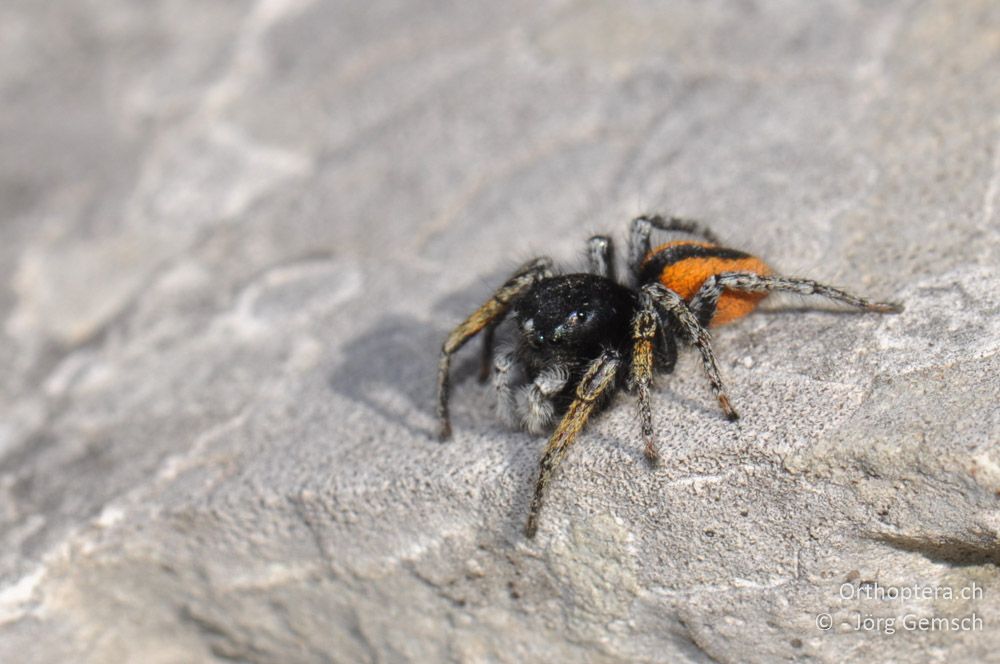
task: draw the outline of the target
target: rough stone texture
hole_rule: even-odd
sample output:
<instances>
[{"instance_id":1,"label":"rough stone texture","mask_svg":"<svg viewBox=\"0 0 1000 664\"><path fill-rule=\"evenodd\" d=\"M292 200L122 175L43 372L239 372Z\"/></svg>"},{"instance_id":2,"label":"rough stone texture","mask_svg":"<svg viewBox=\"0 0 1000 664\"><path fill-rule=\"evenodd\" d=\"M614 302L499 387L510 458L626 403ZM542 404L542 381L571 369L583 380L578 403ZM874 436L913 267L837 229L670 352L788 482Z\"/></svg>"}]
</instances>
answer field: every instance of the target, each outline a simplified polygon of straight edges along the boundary
<instances>
[{"instance_id":1,"label":"rough stone texture","mask_svg":"<svg viewBox=\"0 0 1000 664\"><path fill-rule=\"evenodd\" d=\"M9 0L0 7L0 322L0 660L7 662L298 662L995 661L1000 647L1000 415L996 405L1000 344L1000 6L993 0L902 2L407 2ZM541 251L572 263L590 231L623 232L630 216L652 208L703 217L733 244L761 253L779 268L907 304L895 318L803 311L794 299L718 332L715 343L742 422L722 420L691 352L659 385L653 403L666 464L647 471L629 399L595 419L573 449L552 488L536 542L520 536L542 439L499 426L488 390L471 380L475 354L466 352L456 366L453 443L433 440L434 371L440 341L518 261ZM855 630L857 616L963 617L975 612L984 623L975 631ZM981 588L972 600L844 598L841 586L868 588Z\"/></svg>"}]
</instances>

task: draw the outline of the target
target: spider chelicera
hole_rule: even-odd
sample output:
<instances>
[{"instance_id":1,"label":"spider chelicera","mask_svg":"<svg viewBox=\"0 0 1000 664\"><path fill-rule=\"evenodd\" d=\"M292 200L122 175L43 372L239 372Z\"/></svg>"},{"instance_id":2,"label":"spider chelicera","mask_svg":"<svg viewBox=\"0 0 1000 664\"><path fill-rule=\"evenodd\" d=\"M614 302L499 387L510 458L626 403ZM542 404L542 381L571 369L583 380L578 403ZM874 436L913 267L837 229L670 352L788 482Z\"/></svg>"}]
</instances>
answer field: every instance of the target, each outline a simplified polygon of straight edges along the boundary
<instances>
[{"instance_id":1,"label":"spider chelicera","mask_svg":"<svg viewBox=\"0 0 1000 664\"><path fill-rule=\"evenodd\" d=\"M638 217L631 223L625 284L617 281L612 238L596 235L587 242L588 273L557 274L549 257L539 257L524 264L480 307L451 332L443 346L438 375L438 415L442 440L451 436L448 402L450 357L477 333L484 333L480 378L485 381L492 369L499 417L508 423L539 434L561 415L543 455L525 530L527 537L534 537L545 491L554 471L593 412L603 406L618 388L635 392L646 457L652 467L658 463L649 393L654 372L671 373L677 359L677 339L690 343L699 350L704 369L722 411L729 420L738 419L725 390L706 328L748 315L772 290L821 296L861 310L884 313L901 311L900 304L874 302L811 280L776 275L763 261L746 253L722 247L714 234L693 220L653 215ZM519 330L513 346L494 353L494 331L509 314ZM652 230L680 232L698 239L667 242L650 249Z\"/></svg>"}]
</instances>

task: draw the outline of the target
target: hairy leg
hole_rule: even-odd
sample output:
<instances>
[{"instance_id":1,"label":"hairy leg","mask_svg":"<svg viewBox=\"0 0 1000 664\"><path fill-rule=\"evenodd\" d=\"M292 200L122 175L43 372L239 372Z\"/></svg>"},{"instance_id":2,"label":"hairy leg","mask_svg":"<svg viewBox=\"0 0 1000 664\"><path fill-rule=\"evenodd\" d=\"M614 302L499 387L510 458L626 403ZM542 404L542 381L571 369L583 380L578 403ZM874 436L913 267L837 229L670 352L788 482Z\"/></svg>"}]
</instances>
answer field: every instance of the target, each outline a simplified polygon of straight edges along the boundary
<instances>
[{"instance_id":1,"label":"hairy leg","mask_svg":"<svg viewBox=\"0 0 1000 664\"><path fill-rule=\"evenodd\" d=\"M576 396L557 428L551 437L540 462L540 470L525 529L526 537L533 538L537 530L537 522L546 489L550 482L554 471L565 456L568 449L587 421L601 396L614 385L618 371L621 366L621 359L615 351L607 351L592 362L576 388Z\"/></svg>"},{"instance_id":2,"label":"hairy leg","mask_svg":"<svg viewBox=\"0 0 1000 664\"><path fill-rule=\"evenodd\" d=\"M526 263L481 306L451 332L443 346L438 371L438 394L437 413L439 421L439 435L442 440L449 438L451 433L450 421L448 407L450 357L471 338L487 326L499 322L507 312L512 301L536 283L552 274L552 261L545 256Z\"/></svg>"},{"instance_id":3,"label":"hairy leg","mask_svg":"<svg viewBox=\"0 0 1000 664\"><path fill-rule=\"evenodd\" d=\"M529 384L521 388L517 398L517 412L522 426L530 432L536 434L544 432L551 423L555 413L553 400L565 387L570 375L570 368L560 365L555 365L544 370Z\"/></svg>"},{"instance_id":4,"label":"hairy leg","mask_svg":"<svg viewBox=\"0 0 1000 664\"><path fill-rule=\"evenodd\" d=\"M644 454L650 466L655 467L658 463L659 457L655 442L650 399L650 387L652 382L654 363L654 340L659 331L658 317L650 302L650 308L644 308L633 318L632 327L633 350L630 383L637 394L637 404L642 433L645 444Z\"/></svg>"},{"instance_id":5,"label":"hairy leg","mask_svg":"<svg viewBox=\"0 0 1000 664\"><path fill-rule=\"evenodd\" d=\"M509 348L498 352L493 361L494 372L493 381L497 399L496 410L499 419L512 428L518 425L519 419L513 387L517 379L517 370L515 362L515 355L513 349Z\"/></svg>"},{"instance_id":6,"label":"hairy leg","mask_svg":"<svg viewBox=\"0 0 1000 664\"><path fill-rule=\"evenodd\" d=\"M725 272L706 279L700 288L692 298L689 306L696 314L700 321L711 320L723 291L727 289L736 291L762 293L781 291L796 293L802 295L817 295L865 311L884 313L894 313L902 310L902 304L873 302L839 289L816 282L812 280L771 275L764 275L748 272Z\"/></svg>"},{"instance_id":7,"label":"hairy leg","mask_svg":"<svg viewBox=\"0 0 1000 664\"><path fill-rule=\"evenodd\" d=\"M713 244L719 244L718 237L698 221L676 217L664 217L660 215L644 215L636 218L631 222L628 261L628 268L634 279L638 280L638 275L643 261L650 250L650 237L652 230L681 232L697 236Z\"/></svg>"},{"instance_id":8,"label":"hairy leg","mask_svg":"<svg viewBox=\"0 0 1000 664\"><path fill-rule=\"evenodd\" d=\"M495 332L500 320L490 324L485 327L482 332L482 344L480 354L480 364L478 378L479 383L484 383L488 380L493 362L493 355Z\"/></svg>"},{"instance_id":9,"label":"hairy leg","mask_svg":"<svg viewBox=\"0 0 1000 664\"><path fill-rule=\"evenodd\" d=\"M644 309L658 307L676 320L687 337L698 349L701 355L704 369L717 399L726 417L731 421L738 419L738 415L731 405L725 390L711 344L711 337L707 329L700 324L688 306L678 294L659 284L649 284L642 288L641 302Z\"/></svg>"}]
</instances>

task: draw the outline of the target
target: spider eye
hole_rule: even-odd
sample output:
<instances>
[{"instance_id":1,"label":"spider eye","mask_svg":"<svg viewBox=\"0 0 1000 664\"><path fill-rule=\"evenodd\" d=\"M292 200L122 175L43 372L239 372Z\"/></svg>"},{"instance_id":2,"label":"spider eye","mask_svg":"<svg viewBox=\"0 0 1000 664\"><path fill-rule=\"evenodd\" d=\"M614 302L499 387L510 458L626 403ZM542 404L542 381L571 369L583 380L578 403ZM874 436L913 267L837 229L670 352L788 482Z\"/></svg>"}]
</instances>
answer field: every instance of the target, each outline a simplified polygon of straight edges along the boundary
<instances>
[{"instance_id":1,"label":"spider eye","mask_svg":"<svg viewBox=\"0 0 1000 664\"><path fill-rule=\"evenodd\" d=\"M564 327L571 328L579 324L581 324L591 316L586 310L575 310L568 314L564 322Z\"/></svg>"}]
</instances>

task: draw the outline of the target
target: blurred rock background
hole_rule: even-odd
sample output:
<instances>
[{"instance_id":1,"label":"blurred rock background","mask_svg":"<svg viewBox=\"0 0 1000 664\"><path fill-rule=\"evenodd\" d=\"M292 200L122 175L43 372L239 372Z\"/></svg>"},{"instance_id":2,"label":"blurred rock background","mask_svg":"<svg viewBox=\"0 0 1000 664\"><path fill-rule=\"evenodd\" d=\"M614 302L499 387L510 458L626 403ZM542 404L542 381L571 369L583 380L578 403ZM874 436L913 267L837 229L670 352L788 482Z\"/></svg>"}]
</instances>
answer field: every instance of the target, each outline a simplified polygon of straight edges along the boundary
<instances>
[{"instance_id":1,"label":"blurred rock background","mask_svg":"<svg viewBox=\"0 0 1000 664\"><path fill-rule=\"evenodd\" d=\"M9 0L0 7L0 654L2 662L496 662L989 661L1000 648L998 347L1000 343L1000 6L994 1L433 2ZM488 389L475 384L471 350L456 363L453 443L433 439L434 370L442 338L522 259L545 252L572 266L592 231L623 233L630 216L655 209L706 219L732 245L762 254L779 269L908 305L899 317L803 310L814 303L787 299L716 334L716 348L742 421L737 427L720 418L692 353L659 385L654 401L665 464L647 471L629 398L593 421L558 474L535 542L520 534L543 440L499 425ZM857 626L860 618L962 618L975 613L981 629L935 630ZM872 586L937 588L938 597L894 601L847 594ZM979 596L944 600L940 593L972 587Z\"/></svg>"}]
</instances>

